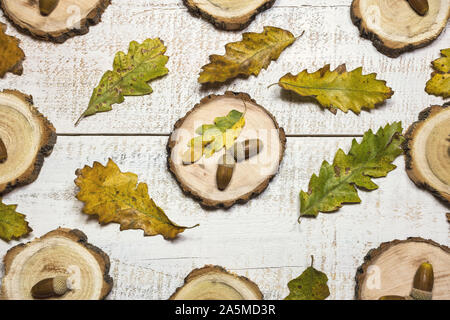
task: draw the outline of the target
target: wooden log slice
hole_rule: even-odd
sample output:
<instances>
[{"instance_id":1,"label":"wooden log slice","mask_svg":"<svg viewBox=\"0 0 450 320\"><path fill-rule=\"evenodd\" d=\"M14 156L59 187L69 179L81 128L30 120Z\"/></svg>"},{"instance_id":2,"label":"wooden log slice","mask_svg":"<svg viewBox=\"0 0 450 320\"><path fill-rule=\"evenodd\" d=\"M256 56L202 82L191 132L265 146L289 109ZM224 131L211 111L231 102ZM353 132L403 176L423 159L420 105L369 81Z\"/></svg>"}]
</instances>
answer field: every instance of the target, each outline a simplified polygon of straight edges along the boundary
<instances>
[{"instance_id":1,"label":"wooden log slice","mask_svg":"<svg viewBox=\"0 0 450 320\"><path fill-rule=\"evenodd\" d=\"M1 6L5 14L18 29L38 39L43 40L61 43L74 36L85 34L89 31L89 27L101 21L101 16L112 0L60 0L53 12L47 16L41 15L39 7L39 0L0 0Z\"/></svg>"},{"instance_id":2,"label":"wooden log slice","mask_svg":"<svg viewBox=\"0 0 450 320\"><path fill-rule=\"evenodd\" d=\"M225 30L241 30L245 28L253 21L257 14L272 7L276 0L182 0L187 7L194 15L202 17L211 23L217 28Z\"/></svg>"},{"instance_id":3,"label":"wooden log slice","mask_svg":"<svg viewBox=\"0 0 450 320\"><path fill-rule=\"evenodd\" d=\"M405 135L406 140L403 145L405 153L406 171L411 180L419 187L428 189L436 196L448 204L450 204L450 107L446 106L432 106L422 111L419 115L419 120L410 126Z\"/></svg>"},{"instance_id":4,"label":"wooden log slice","mask_svg":"<svg viewBox=\"0 0 450 320\"><path fill-rule=\"evenodd\" d=\"M44 157L50 155L56 142L56 135L54 126L33 106L32 97L13 90L5 90L0 93L0 136L6 148L7 154L7 160L0 164L0 195L4 194L19 186L31 183L37 178L43 164Z\"/></svg>"},{"instance_id":5,"label":"wooden log slice","mask_svg":"<svg viewBox=\"0 0 450 320\"><path fill-rule=\"evenodd\" d=\"M183 286L177 289L175 293L168 300L263 300L263 295L256 284L250 280L246 278L229 272L223 268L218 266L208 265L202 268L193 270L185 279Z\"/></svg>"},{"instance_id":6,"label":"wooden log slice","mask_svg":"<svg viewBox=\"0 0 450 320\"><path fill-rule=\"evenodd\" d=\"M211 95L204 98L181 119L177 121L169 138L167 147L168 153L168 166L184 192L200 202L203 206L211 208L223 207L228 208L237 202L246 203L251 197L259 194L266 189L270 181L277 172L285 151L286 137L283 129L279 127L273 116L265 109L259 105L245 93L227 92L223 95ZM236 141L240 142L249 139L258 139L262 141L263 148L259 154L248 160L236 163L233 175L228 186L224 191L220 191L217 186L216 179L217 166L226 149L219 150L210 158L203 157L198 161L192 164L186 165L182 163L182 154L188 150L187 144L196 134L194 130L204 124L212 124L215 118L225 116L233 109L243 112L245 111L245 125Z\"/></svg>"},{"instance_id":7,"label":"wooden log slice","mask_svg":"<svg viewBox=\"0 0 450 320\"><path fill-rule=\"evenodd\" d=\"M407 1L403 0L353 0L351 8L351 17L354 24L359 28L361 36L372 41L377 50L390 57L397 57L402 53L426 46L437 38L445 27L450 14L450 1L446 0L429 0L429 11L422 17L414 11Z\"/></svg>"},{"instance_id":8,"label":"wooden log slice","mask_svg":"<svg viewBox=\"0 0 450 320\"><path fill-rule=\"evenodd\" d=\"M0 293L0 299L15 299L19 300L32 299L31 288L41 280L58 276L67 276L73 289L57 299L72 300L89 300L104 299L112 289L113 281L109 275L110 262L108 256L100 249L88 243L86 235L78 230L58 228L37 239L25 244L18 245L9 250L4 258L5 272Z\"/></svg>"},{"instance_id":9,"label":"wooden log slice","mask_svg":"<svg viewBox=\"0 0 450 320\"><path fill-rule=\"evenodd\" d=\"M408 296L412 288L414 276L419 266L424 262L428 262L432 264L434 273L433 299L450 299L450 248L439 244L431 240L427 240L420 238L409 238L406 240L394 240L390 242L382 243L378 248L370 250L364 259L364 263L357 269L356 276L355 298L359 300L376 300L385 295L391 295Z\"/></svg>"}]
</instances>

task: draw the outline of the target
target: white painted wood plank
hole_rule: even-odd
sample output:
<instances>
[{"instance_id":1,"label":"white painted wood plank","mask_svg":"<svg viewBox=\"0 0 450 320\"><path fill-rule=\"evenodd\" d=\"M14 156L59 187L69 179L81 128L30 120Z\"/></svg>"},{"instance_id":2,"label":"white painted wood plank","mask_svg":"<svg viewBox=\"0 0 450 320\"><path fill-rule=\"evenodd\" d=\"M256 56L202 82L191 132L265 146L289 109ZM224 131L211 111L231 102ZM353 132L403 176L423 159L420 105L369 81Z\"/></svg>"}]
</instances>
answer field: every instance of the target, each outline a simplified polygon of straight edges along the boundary
<instances>
[{"instance_id":1,"label":"white painted wood plank","mask_svg":"<svg viewBox=\"0 0 450 320\"><path fill-rule=\"evenodd\" d=\"M208 264L218 264L250 278L258 284L267 298L280 299L287 295L287 282L301 273L310 264L310 255L315 255L315 266L328 274L331 294L330 299L352 299L355 273L367 251L385 241L419 235L450 246L449 226L445 218L446 208L427 192L419 189L409 180L404 170L403 157L396 160L398 167L385 178L375 180L381 188L372 192L359 192L363 202L359 205L348 205L333 214L321 214L315 219L303 219L301 225L297 223L299 208L298 192L306 187L312 173L317 173L322 160L331 160L338 147L348 150L352 138L289 138L285 157L278 175L263 194L244 205L237 205L228 211L221 210L211 211L204 210L193 200L184 196L175 181L166 169L166 137L59 137L53 154L46 160L38 180L5 196L4 203L17 203L19 212L25 213L34 231L24 242L41 235L59 226L82 229L88 236L90 241L107 252L112 260L111 272L115 283L110 299L167 299L191 269ZM120 231L117 223L102 227L96 221L81 213L82 203L75 199L76 187L73 181L75 170L94 161L105 163L108 157L112 157L123 171L132 171L139 175L139 180L149 184L149 193L173 221L184 225L202 224L198 228L186 231L175 241L166 241L161 237L143 237L142 231ZM0 242L0 257L20 241Z\"/></svg>"},{"instance_id":2,"label":"white painted wood plank","mask_svg":"<svg viewBox=\"0 0 450 320\"><path fill-rule=\"evenodd\" d=\"M272 112L288 134L360 134L370 127L377 127L388 121L402 120L405 127L416 119L419 111L431 104L442 104L442 99L425 94L424 87L431 73L430 62L438 57L440 49L448 47L450 40L448 29L430 46L403 55L396 59L389 58L377 52L369 41L360 38L357 29L350 20L349 9L350 0L316 1L311 0L299 1L292 0L278 1L275 7L259 15L247 30L261 32L264 25L272 25L288 29L298 35L305 29L305 35L283 53L277 62L273 63L256 78L240 79L218 88L203 90L197 83L197 77L202 65L208 63L209 54L223 54L225 43L241 40L240 33L215 30L208 22L190 15L179 0L163 1L136 0L132 2L126 1L114 1L103 16L103 22L92 28L89 34L71 39L60 45L34 40L27 36L20 34L10 25L8 32L22 40L22 46L27 56L24 65L24 74L20 77L9 74L0 83L0 88L14 88L33 95L37 106L55 125L59 133L170 133L175 121L183 115L206 94L223 92L229 90L246 92ZM336 116L312 103L301 102L294 94L284 93L276 86L267 89L268 85L278 81L281 76L288 72L296 73L306 68L313 72L327 63L335 67L342 63L347 63L349 70L363 65L366 73L377 72L380 78L386 80L396 93L385 105L371 112L363 112L360 116L339 112ZM72 125L87 106L92 91L105 71L111 68L115 51L126 50L131 39L141 41L149 37L161 37L168 47L170 74L152 83L155 93L144 97L127 97L124 104L113 106L114 110L85 119L77 128Z\"/></svg>"}]
</instances>

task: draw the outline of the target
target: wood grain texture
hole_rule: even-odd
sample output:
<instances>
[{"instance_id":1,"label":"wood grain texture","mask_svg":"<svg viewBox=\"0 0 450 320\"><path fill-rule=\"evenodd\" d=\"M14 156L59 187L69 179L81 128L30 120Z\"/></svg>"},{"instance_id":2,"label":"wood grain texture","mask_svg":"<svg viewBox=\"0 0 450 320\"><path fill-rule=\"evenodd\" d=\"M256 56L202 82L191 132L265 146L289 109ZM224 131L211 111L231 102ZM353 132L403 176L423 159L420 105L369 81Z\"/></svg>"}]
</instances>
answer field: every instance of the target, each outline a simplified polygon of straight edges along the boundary
<instances>
[{"instance_id":1,"label":"wood grain texture","mask_svg":"<svg viewBox=\"0 0 450 320\"><path fill-rule=\"evenodd\" d=\"M312 1L280 0L269 10L260 14L246 31L260 32L266 24L288 29L298 36L305 29L305 34L257 77L251 77L246 80L238 79L220 87L201 88L197 82L197 76L210 54L223 54L225 43L241 40L241 33L218 31L206 21L192 17L180 0L163 1L136 0L132 2L126 1L114 1L102 16L102 23L91 28L89 34L73 38L60 45L38 41L19 33L13 28L9 28L10 33L21 40L21 46L28 57L24 62L24 73L21 78L9 73L0 84L1 88L13 88L32 94L36 103L55 125L58 133L137 133L168 134L171 130L174 122L188 111L205 95L211 93L222 93L227 90L247 92L274 115L288 135L306 134L360 134L370 127L378 127L387 121L402 120L405 127L412 123L422 109L432 104L442 104L442 99L425 94L424 88L432 70L430 65L431 61L439 57L439 50L447 46L450 39L448 28L431 45L395 59L391 59L377 52L370 42L359 37L358 30L352 23L350 17L350 1L339 0L327 1ZM380 79L385 79L395 92L391 100L376 110L359 115L347 114L329 114L314 103L303 101L294 94L284 92L275 86L267 89L268 85L277 82L280 77L288 72L296 73L306 68L315 71L328 63L334 68L345 62L350 70L363 64L365 73L377 72ZM153 94L143 97L130 97L123 104L114 106L112 111L87 118L77 128L72 125L87 106L93 89L105 71L111 68L114 55L118 50L125 50L131 40L141 41L150 37L161 37L167 46L170 59L168 65L169 75L152 83Z\"/></svg>"},{"instance_id":2,"label":"wood grain texture","mask_svg":"<svg viewBox=\"0 0 450 320\"><path fill-rule=\"evenodd\" d=\"M204 211L197 202L185 196L166 168L166 137L69 137L61 136L52 155L45 162L38 180L5 196L4 201L8 203L19 203L21 211L26 214L34 231L23 243L60 226L80 229L88 235L88 239L111 257L111 275L115 284L108 299L168 299L191 270L209 264L221 265L233 272L247 277L259 286L266 299L283 299L288 293L287 282L301 273L310 263L310 255L314 255L316 267L328 274L331 294L330 299L352 299L354 295L354 275L366 252L384 242L416 235L449 246L449 227L445 217L446 208L428 192L418 189L404 172L404 161L400 156L394 163L399 166L385 178L377 179L380 189L370 193L361 192L362 204L343 207L338 213L321 215L315 219L304 219L298 224L299 205L298 194L301 188L306 189L311 174L318 171L322 160L331 161L337 148L349 149L352 138L288 138L285 157L278 174L262 195L243 205L237 205L227 210ZM143 237L142 231L119 231L119 225L101 226L94 220L81 213L82 203L75 199L76 187L73 182L76 169L96 161L106 162L111 156L123 171L131 171L139 175L140 181L148 183L150 196L175 221L185 225L200 223L200 227L185 232L174 242L164 241L162 237ZM0 241L0 257L19 241L9 243Z\"/></svg>"}]
</instances>

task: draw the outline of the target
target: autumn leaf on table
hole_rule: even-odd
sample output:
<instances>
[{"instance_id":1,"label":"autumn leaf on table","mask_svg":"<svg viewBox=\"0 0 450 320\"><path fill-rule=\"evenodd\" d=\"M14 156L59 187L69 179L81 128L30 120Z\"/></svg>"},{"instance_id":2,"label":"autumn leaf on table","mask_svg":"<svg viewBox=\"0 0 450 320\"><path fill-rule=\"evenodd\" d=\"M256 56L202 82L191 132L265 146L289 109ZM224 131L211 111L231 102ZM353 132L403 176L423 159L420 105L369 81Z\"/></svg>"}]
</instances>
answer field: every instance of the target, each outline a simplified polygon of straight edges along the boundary
<instances>
[{"instance_id":1,"label":"autumn leaf on table","mask_svg":"<svg viewBox=\"0 0 450 320\"><path fill-rule=\"evenodd\" d=\"M7 205L3 203L0 197L0 238L6 241L10 241L12 239L17 239L30 233L32 230L25 219L26 216L16 211L17 205Z\"/></svg>"},{"instance_id":2,"label":"autumn leaf on table","mask_svg":"<svg viewBox=\"0 0 450 320\"><path fill-rule=\"evenodd\" d=\"M436 70L432 73L431 78L427 83L425 90L428 93L437 96L441 96L446 99L450 97L450 48L441 50L442 57L432 62L433 69Z\"/></svg>"},{"instance_id":3,"label":"autumn leaf on table","mask_svg":"<svg viewBox=\"0 0 450 320\"><path fill-rule=\"evenodd\" d=\"M376 79L376 73L363 75L361 67L347 73L345 64L338 66L334 71L330 71L330 65L327 65L313 73L308 73L307 69L295 76L289 73L284 76L280 79L278 84L283 88L287 90L293 91L302 96L315 98L323 107L328 108L331 112L336 113L337 108L347 113L350 110L359 115L362 108L371 109L375 108L377 104L381 103L392 96L394 92L387 86L385 81Z\"/></svg>"},{"instance_id":4,"label":"autumn leaf on table","mask_svg":"<svg viewBox=\"0 0 450 320\"><path fill-rule=\"evenodd\" d=\"M104 112L112 110L112 105L124 102L124 96L139 96L149 94L153 92L152 88L146 83L152 80L168 74L168 70L165 66L168 61L168 57L164 55L166 48L160 38L155 39L147 39L141 45L135 41L130 42L128 53L118 52L115 57L113 65L113 71L107 71L103 76L99 84L94 90L89 103L88 107L80 117L75 125L77 125L83 118L100 112Z\"/></svg>"},{"instance_id":5,"label":"autumn leaf on table","mask_svg":"<svg viewBox=\"0 0 450 320\"><path fill-rule=\"evenodd\" d=\"M337 210L345 203L357 203L361 202L356 187L370 191L378 188L371 178L385 177L388 173L397 167L391 163L402 153L401 145L403 141L401 122L395 122L379 129L375 134L370 130L365 133L360 144L354 138L350 151L346 155L342 149L338 150L331 165L326 160L322 164L319 175L313 174L310 180L307 192L300 191L301 212L300 216L317 216L319 212L331 212Z\"/></svg>"},{"instance_id":6,"label":"autumn leaf on table","mask_svg":"<svg viewBox=\"0 0 450 320\"><path fill-rule=\"evenodd\" d=\"M226 54L222 56L218 55L210 55L210 63L202 67L202 71L198 79L198 83L202 83L224 82L240 75L247 76L253 75L257 76L263 68L267 69L272 60L277 60L282 51L292 44L296 39L291 32L275 27L265 26L263 33L243 33L243 41L229 43L225 46Z\"/></svg>"},{"instance_id":7,"label":"autumn leaf on table","mask_svg":"<svg viewBox=\"0 0 450 320\"><path fill-rule=\"evenodd\" d=\"M196 132L199 136L192 138L188 144L188 150L184 153L182 158L184 164L190 164L196 162L204 155L208 158L212 156L216 152L220 151L224 146L227 150L231 147L240 134L245 124L244 114L236 110L231 110L226 116L214 118L214 124L205 124L196 129Z\"/></svg>"},{"instance_id":8,"label":"autumn leaf on table","mask_svg":"<svg viewBox=\"0 0 450 320\"><path fill-rule=\"evenodd\" d=\"M172 222L148 195L148 187L146 183L138 183L138 175L128 172L124 174L110 158L106 166L94 161L93 167L86 166L82 169L78 169L76 173L77 177L75 183L80 189L76 197L80 201L84 202L83 212L89 215L97 215L100 224L107 224L111 222L120 223L120 230L137 229L143 229L145 235L150 236L160 234L166 239L172 239L189 227L179 226Z\"/></svg>"},{"instance_id":9,"label":"autumn leaf on table","mask_svg":"<svg viewBox=\"0 0 450 320\"><path fill-rule=\"evenodd\" d=\"M288 287L291 293L284 300L323 300L327 298L330 294L329 289L327 284L328 278L326 274L313 268L313 262L314 260L312 256L312 261L311 266L306 269L298 278L292 280L288 283Z\"/></svg>"},{"instance_id":10,"label":"autumn leaf on table","mask_svg":"<svg viewBox=\"0 0 450 320\"><path fill-rule=\"evenodd\" d=\"M7 72L11 72L17 75L21 75L23 71L22 63L25 57L25 54L19 46L19 40L16 38L5 34L6 29L6 25L0 22L0 78L3 78Z\"/></svg>"}]
</instances>

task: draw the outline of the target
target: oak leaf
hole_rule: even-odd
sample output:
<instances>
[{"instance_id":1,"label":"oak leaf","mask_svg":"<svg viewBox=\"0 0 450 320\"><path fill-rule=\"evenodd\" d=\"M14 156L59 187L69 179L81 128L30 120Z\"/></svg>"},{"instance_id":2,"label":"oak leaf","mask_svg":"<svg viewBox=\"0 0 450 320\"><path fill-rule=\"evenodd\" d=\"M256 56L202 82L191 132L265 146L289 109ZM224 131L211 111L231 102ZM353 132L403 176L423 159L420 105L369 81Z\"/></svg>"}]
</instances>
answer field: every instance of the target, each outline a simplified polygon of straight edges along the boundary
<instances>
[{"instance_id":1,"label":"oak leaf","mask_svg":"<svg viewBox=\"0 0 450 320\"><path fill-rule=\"evenodd\" d=\"M394 92L387 86L385 81L376 79L376 73L363 75L361 67L347 73L345 64L338 66L334 71L330 71L330 65L327 65L313 73L308 73L307 69L295 76L290 73L287 74L280 79L278 84L283 88L287 90L293 91L302 96L315 98L323 107L328 108L331 112L336 113L337 108L347 113L350 110L359 115L362 108L371 109L375 108L377 104L381 103L390 98Z\"/></svg>"},{"instance_id":2,"label":"oak leaf","mask_svg":"<svg viewBox=\"0 0 450 320\"><path fill-rule=\"evenodd\" d=\"M327 298L330 294L329 289L327 284L328 278L326 274L313 268L313 257L311 266L306 269L298 278L292 280L288 283L288 287L291 293L284 300L323 300Z\"/></svg>"},{"instance_id":3,"label":"oak leaf","mask_svg":"<svg viewBox=\"0 0 450 320\"><path fill-rule=\"evenodd\" d=\"M165 66L168 61L168 56L165 56L166 48L160 38L155 39L147 39L141 45L135 41L130 42L128 53L118 52L115 57L113 65L113 71L107 71L103 76L99 84L94 90L87 108L77 121L75 125L79 123L82 118L98 113L112 110L112 105L124 102L124 96L139 96L149 94L153 92L152 88L146 83L152 80L168 74L168 70Z\"/></svg>"},{"instance_id":4,"label":"oak leaf","mask_svg":"<svg viewBox=\"0 0 450 320\"><path fill-rule=\"evenodd\" d=\"M241 75L243 76L258 75L263 68L267 69L272 60L277 60L282 51L292 44L296 39L291 32L275 27L265 26L263 33L243 33L243 41L229 43L225 46L226 54L222 56L218 55L210 55L210 63L202 67L202 71L198 79L198 83L204 83L223 82Z\"/></svg>"},{"instance_id":5,"label":"oak leaf","mask_svg":"<svg viewBox=\"0 0 450 320\"><path fill-rule=\"evenodd\" d=\"M211 157L215 152L219 151L224 147L228 149L233 146L234 142L239 136L245 124L244 114L236 110L231 110L226 116L214 118L214 124L208 124L200 126L195 131L199 136L192 138L188 144L188 150L183 155L182 159L185 164L193 163L199 160L204 154L206 158Z\"/></svg>"},{"instance_id":6,"label":"oak leaf","mask_svg":"<svg viewBox=\"0 0 450 320\"><path fill-rule=\"evenodd\" d=\"M12 239L17 239L30 233L32 230L29 226L27 221L25 220L26 216L16 211L17 205L7 205L3 203L0 197L0 238L6 241L10 241Z\"/></svg>"},{"instance_id":7,"label":"oak leaf","mask_svg":"<svg viewBox=\"0 0 450 320\"><path fill-rule=\"evenodd\" d=\"M343 203L357 203L361 202L356 187L370 191L378 188L371 178L385 177L388 173L397 167L392 163L402 152L401 145L403 141L401 122L395 122L379 129L375 135L371 129L365 133L360 144L354 138L350 150L346 155L342 149L338 150L331 165L326 160L322 164L319 175L313 174L310 180L307 192L301 191L300 196L301 207L300 208L301 216L317 216L319 212L332 212L340 208Z\"/></svg>"},{"instance_id":8,"label":"oak leaf","mask_svg":"<svg viewBox=\"0 0 450 320\"><path fill-rule=\"evenodd\" d=\"M436 70L431 74L431 79L427 82L425 90L428 93L437 96L441 96L445 99L450 98L450 48L441 50L442 57L432 62L433 69Z\"/></svg>"},{"instance_id":9,"label":"oak leaf","mask_svg":"<svg viewBox=\"0 0 450 320\"><path fill-rule=\"evenodd\" d=\"M9 36L5 34L6 29L6 25L0 22L0 78L3 78L7 72L11 72L17 75L21 75L23 71L22 63L25 57L23 50L19 46L19 40L13 36Z\"/></svg>"},{"instance_id":10,"label":"oak leaf","mask_svg":"<svg viewBox=\"0 0 450 320\"><path fill-rule=\"evenodd\" d=\"M82 169L78 169L76 173L77 177L75 183L80 189L76 196L78 200L84 202L83 213L90 215L97 215L100 224L107 224L112 222L119 223L121 230L134 229L143 229L146 236L152 236L160 234L166 239L173 239L180 233L189 228L173 223L148 195L148 187L146 183L138 183L138 179L137 175L129 172L125 173L121 172L118 166L110 159L106 166L94 161L93 167L86 166Z\"/></svg>"}]
</instances>

